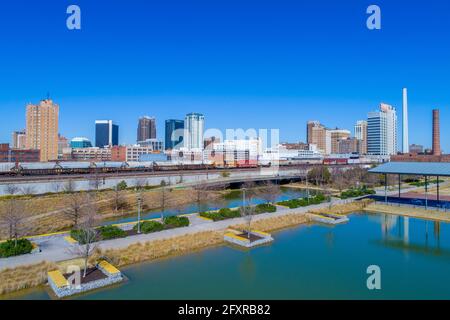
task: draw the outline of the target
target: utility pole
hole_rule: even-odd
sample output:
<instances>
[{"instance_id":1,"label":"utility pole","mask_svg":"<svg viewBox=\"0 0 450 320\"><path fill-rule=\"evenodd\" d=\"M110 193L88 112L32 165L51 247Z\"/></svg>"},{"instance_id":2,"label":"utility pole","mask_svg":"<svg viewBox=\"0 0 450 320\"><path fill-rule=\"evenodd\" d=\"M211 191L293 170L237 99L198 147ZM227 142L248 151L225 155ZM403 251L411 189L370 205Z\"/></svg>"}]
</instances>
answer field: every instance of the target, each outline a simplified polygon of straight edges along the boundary
<instances>
[{"instance_id":1,"label":"utility pole","mask_svg":"<svg viewBox=\"0 0 450 320\"><path fill-rule=\"evenodd\" d=\"M141 217L141 206L142 198L140 193L139 193L138 197L137 201L138 199L138 224L137 233L140 234L141 232L141 227L140 223Z\"/></svg>"}]
</instances>

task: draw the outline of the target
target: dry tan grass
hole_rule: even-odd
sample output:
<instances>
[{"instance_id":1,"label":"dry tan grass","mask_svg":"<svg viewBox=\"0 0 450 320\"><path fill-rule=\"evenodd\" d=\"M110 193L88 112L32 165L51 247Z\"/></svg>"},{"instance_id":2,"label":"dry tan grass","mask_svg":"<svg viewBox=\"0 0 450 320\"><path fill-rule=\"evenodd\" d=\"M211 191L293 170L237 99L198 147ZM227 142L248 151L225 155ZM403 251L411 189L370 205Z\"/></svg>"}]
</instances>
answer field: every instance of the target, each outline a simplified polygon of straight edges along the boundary
<instances>
[{"instance_id":1,"label":"dry tan grass","mask_svg":"<svg viewBox=\"0 0 450 320\"><path fill-rule=\"evenodd\" d=\"M177 255L221 244L224 242L222 232L207 231L194 234L185 235L173 238L134 244L124 249L115 249L107 250L98 254L104 256L111 260L112 263L117 266L123 266L125 265Z\"/></svg>"},{"instance_id":2,"label":"dry tan grass","mask_svg":"<svg viewBox=\"0 0 450 320\"><path fill-rule=\"evenodd\" d=\"M18 267L10 269L7 269L0 271L0 294L5 294L24 289L38 286L46 283L47 279L47 272L58 268L54 263L44 262L41 263L32 265Z\"/></svg>"},{"instance_id":3,"label":"dry tan grass","mask_svg":"<svg viewBox=\"0 0 450 320\"><path fill-rule=\"evenodd\" d=\"M30 223L27 225L31 226L27 231L27 235L33 235L57 232L67 230L71 227L71 221L64 215L63 210L67 208L68 200L68 195L64 194L55 194L38 197L16 199L24 204L25 212ZM101 220L111 219L133 214L137 209L136 192L127 189L124 193L124 198L127 203L127 209L115 213L111 208L110 200L113 199L113 192L99 192L97 195L97 201ZM185 205L193 202L192 191L185 189L179 189L168 192L166 203L173 207ZM159 208L160 204L159 198L160 196L158 189L142 191L143 202L146 210L154 210ZM221 192L212 191L208 193L208 200L220 199L222 196ZM6 200L0 200L0 215L5 204ZM6 238L5 230L0 230L0 239Z\"/></svg>"},{"instance_id":4,"label":"dry tan grass","mask_svg":"<svg viewBox=\"0 0 450 320\"><path fill-rule=\"evenodd\" d=\"M352 203L337 205L333 205L333 206L321 209L310 210L309 212L314 213L326 213L343 214L347 214L352 213L356 211L360 211L367 207L369 204L373 202L373 201L368 199L364 199L364 200L352 202Z\"/></svg>"}]
</instances>

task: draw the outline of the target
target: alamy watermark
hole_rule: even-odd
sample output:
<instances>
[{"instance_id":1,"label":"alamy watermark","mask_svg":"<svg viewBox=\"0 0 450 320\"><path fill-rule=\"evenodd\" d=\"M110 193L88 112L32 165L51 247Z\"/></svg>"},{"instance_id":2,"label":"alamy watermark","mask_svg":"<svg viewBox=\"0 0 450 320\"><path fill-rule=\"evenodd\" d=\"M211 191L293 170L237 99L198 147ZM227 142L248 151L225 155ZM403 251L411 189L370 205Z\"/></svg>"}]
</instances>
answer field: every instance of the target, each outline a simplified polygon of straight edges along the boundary
<instances>
[{"instance_id":1,"label":"alamy watermark","mask_svg":"<svg viewBox=\"0 0 450 320\"><path fill-rule=\"evenodd\" d=\"M371 265L369 266L368 266L366 271L369 276L367 279L366 284L368 289L371 290L381 290L381 268L377 265Z\"/></svg>"},{"instance_id":2,"label":"alamy watermark","mask_svg":"<svg viewBox=\"0 0 450 320\"><path fill-rule=\"evenodd\" d=\"M69 14L66 21L66 25L69 30L80 30L81 28L81 10L79 6L77 5L71 5L67 7L66 13Z\"/></svg>"},{"instance_id":3,"label":"alamy watermark","mask_svg":"<svg viewBox=\"0 0 450 320\"><path fill-rule=\"evenodd\" d=\"M367 8L366 13L371 15L367 18L366 24L368 29L371 30L380 30L381 28L381 10L379 6L375 5L371 5Z\"/></svg>"}]
</instances>

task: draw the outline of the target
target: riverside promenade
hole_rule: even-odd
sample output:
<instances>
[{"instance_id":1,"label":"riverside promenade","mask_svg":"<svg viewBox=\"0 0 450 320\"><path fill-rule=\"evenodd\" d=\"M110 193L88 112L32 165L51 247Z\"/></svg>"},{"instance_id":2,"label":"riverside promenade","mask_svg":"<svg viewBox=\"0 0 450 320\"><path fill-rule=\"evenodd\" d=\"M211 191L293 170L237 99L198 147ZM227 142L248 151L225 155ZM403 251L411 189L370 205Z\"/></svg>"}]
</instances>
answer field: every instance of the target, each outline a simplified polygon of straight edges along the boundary
<instances>
[{"instance_id":1,"label":"riverside promenade","mask_svg":"<svg viewBox=\"0 0 450 320\"><path fill-rule=\"evenodd\" d=\"M245 218L237 218L214 222L200 218L196 212L195 214L184 215L190 219L190 226L146 234L142 234L116 239L98 242L98 248L103 250L110 249L121 249L140 242L142 243L151 241L168 239L180 236L208 231L223 231L232 226L246 223ZM78 258L79 256L72 250L79 244L71 244L65 238L69 233L57 233L59 234L32 237L32 241L36 243L40 246L41 252L38 253L0 259L0 270L26 265L36 264L43 261L56 262ZM349 199L345 200L333 200L332 203L328 202L294 209L290 209L281 206L277 206L277 212L255 215L252 221L256 221L293 214L305 215L309 210L325 209L331 205L347 204L354 201L354 199Z\"/></svg>"}]
</instances>

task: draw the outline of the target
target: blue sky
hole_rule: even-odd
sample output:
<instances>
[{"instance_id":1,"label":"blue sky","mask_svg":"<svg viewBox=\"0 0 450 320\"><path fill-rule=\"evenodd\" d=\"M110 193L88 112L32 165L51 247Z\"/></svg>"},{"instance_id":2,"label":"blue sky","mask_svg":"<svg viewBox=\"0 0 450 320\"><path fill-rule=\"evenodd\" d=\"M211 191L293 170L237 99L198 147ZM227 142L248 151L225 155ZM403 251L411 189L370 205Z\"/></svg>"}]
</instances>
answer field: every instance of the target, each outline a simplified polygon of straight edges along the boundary
<instances>
[{"instance_id":1,"label":"blue sky","mask_svg":"<svg viewBox=\"0 0 450 320\"><path fill-rule=\"evenodd\" d=\"M36 103L49 93L61 107L60 132L67 137L84 136L94 139L94 120L110 118L120 124L120 139L122 143L133 143L136 137L137 118L142 115L157 116L159 137L163 138L163 121L169 118L183 118L186 113L194 111L205 113L207 128L280 128L281 140L305 140L305 124L308 119L317 119L331 127L337 126L352 130L356 120L363 119L383 101L401 108L401 89L405 86L409 88L411 143L431 144L431 110L438 107L441 111L442 147L450 151L450 89L450 2L445 0L410 1L320 0L309 1L263 0L168 0L161 1L139 0L58 0L23 1L16 0L2 3L0 13L0 141L10 141L10 131L23 128L26 102ZM382 30L372 32L366 28L366 8L371 4L380 5L382 13ZM66 7L71 4L79 5L82 12L82 31L71 31L66 28Z\"/></svg>"}]
</instances>

